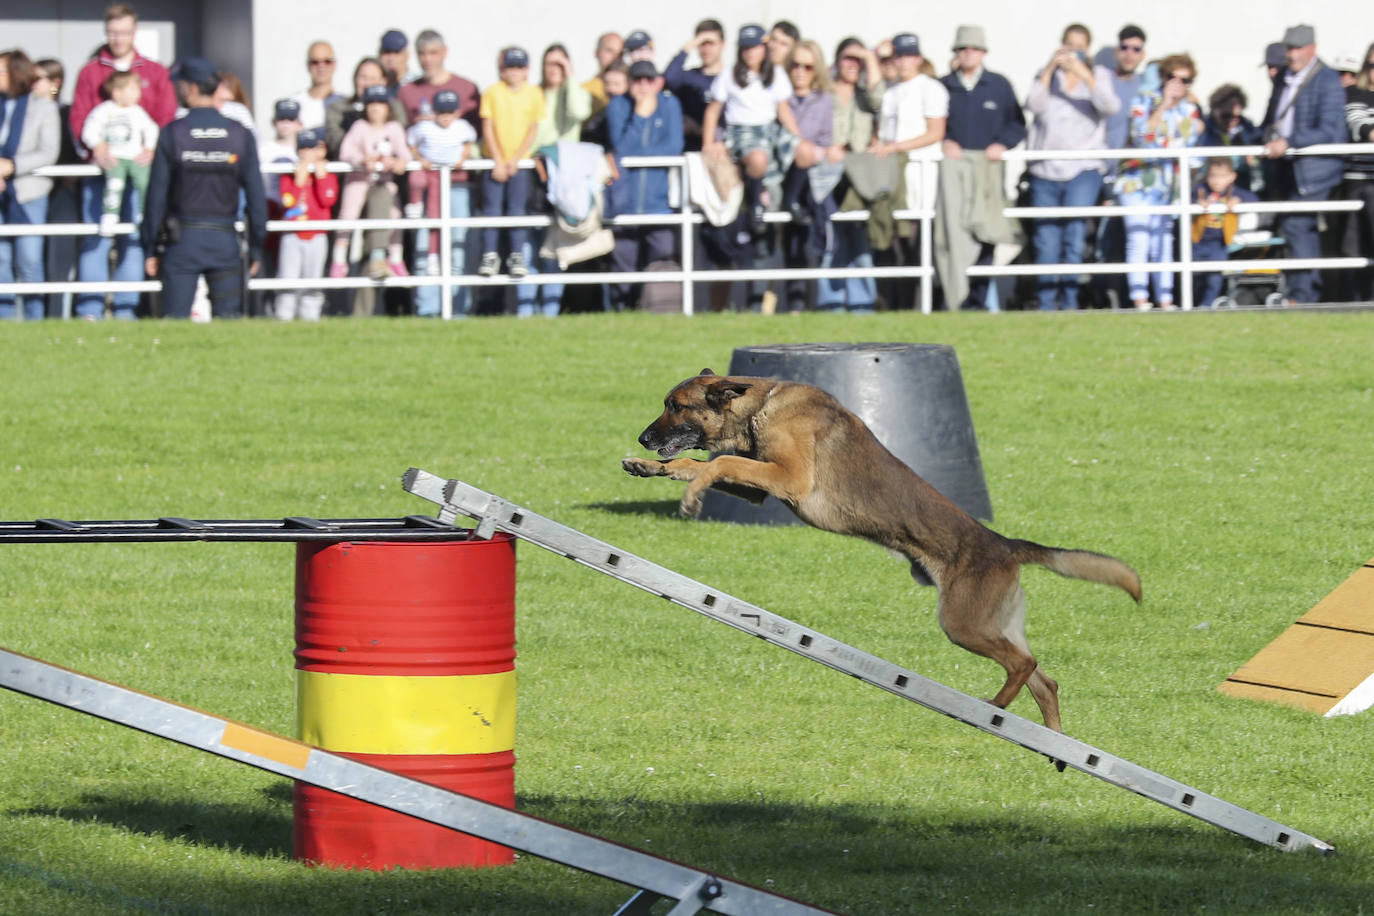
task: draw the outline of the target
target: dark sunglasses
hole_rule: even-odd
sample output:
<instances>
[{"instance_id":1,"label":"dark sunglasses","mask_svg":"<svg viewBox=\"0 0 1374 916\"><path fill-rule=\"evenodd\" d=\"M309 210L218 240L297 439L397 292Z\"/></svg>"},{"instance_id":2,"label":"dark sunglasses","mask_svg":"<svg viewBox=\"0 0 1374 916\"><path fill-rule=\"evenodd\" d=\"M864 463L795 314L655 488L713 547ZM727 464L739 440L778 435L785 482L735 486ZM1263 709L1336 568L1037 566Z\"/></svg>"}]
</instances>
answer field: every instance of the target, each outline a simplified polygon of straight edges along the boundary
<instances>
[{"instance_id":1,"label":"dark sunglasses","mask_svg":"<svg viewBox=\"0 0 1374 916\"><path fill-rule=\"evenodd\" d=\"M1185 86L1192 85L1194 81L1194 77L1183 77L1175 75L1171 75L1166 78L1165 82L1171 81L1176 79L1182 82Z\"/></svg>"},{"instance_id":2,"label":"dark sunglasses","mask_svg":"<svg viewBox=\"0 0 1374 916\"><path fill-rule=\"evenodd\" d=\"M793 62L790 66L790 69L797 70L814 71L814 65L797 62Z\"/></svg>"},{"instance_id":3,"label":"dark sunglasses","mask_svg":"<svg viewBox=\"0 0 1374 916\"><path fill-rule=\"evenodd\" d=\"M1122 43L1118 45L1120 50L1138 53L1142 52L1144 49L1144 44L1132 44Z\"/></svg>"},{"instance_id":4,"label":"dark sunglasses","mask_svg":"<svg viewBox=\"0 0 1374 916\"><path fill-rule=\"evenodd\" d=\"M322 58L320 59L311 59L308 61L311 66L318 65L328 65L336 63L334 58Z\"/></svg>"}]
</instances>

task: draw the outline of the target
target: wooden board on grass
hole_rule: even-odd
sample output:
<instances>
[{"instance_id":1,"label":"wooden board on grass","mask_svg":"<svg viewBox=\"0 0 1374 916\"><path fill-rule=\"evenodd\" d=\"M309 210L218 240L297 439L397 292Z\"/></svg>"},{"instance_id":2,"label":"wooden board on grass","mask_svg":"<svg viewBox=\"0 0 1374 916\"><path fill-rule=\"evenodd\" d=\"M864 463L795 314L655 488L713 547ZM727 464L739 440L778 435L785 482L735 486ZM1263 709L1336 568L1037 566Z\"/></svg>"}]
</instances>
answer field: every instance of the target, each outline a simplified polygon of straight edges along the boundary
<instances>
[{"instance_id":1,"label":"wooden board on grass","mask_svg":"<svg viewBox=\"0 0 1374 916\"><path fill-rule=\"evenodd\" d=\"M1329 716L1359 712L1374 705L1374 560L1373 558L1220 685L1218 690L1233 696L1277 702Z\"/></svg>"}]
</instances>

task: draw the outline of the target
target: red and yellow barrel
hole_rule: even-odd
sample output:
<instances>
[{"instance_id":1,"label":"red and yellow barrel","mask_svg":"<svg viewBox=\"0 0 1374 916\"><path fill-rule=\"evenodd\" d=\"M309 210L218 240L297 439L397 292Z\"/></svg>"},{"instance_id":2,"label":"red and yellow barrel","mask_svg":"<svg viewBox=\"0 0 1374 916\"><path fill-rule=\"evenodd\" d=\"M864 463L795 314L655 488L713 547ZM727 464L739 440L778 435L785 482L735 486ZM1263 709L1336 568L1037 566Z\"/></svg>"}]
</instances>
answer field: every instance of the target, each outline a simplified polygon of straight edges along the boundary
<instances>
[{"instance_id":1,"label":"red and yellow barrel","mask_svg":"<svg viewBox=\"0 0 1374 916\"><path fill-rule=\"evenodd\" d=\"M514 667L514 540L500 533L491 539L412 543L390 542L298 543L296 573L297 732L302 741L416 779L508 807L514 807L515 672ZM508 848L299 782L294 791L294 856L311 863L365 869L467 867L509 864L515 857Z\"/></svg>"}]
</instances>

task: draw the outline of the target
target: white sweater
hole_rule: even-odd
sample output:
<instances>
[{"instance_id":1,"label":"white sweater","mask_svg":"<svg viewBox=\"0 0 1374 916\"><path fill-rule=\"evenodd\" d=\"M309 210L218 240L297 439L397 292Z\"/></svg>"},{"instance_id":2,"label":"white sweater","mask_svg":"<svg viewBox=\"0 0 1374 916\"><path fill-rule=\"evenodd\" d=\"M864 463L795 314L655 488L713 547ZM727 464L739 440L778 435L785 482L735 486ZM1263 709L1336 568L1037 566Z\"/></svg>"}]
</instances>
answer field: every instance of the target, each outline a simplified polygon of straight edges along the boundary
<instances>
[{"instance_id":1,"label":"white sweater","mask_svg":"<svg viewBox=\"0 0 1374 916\"><path fill-rule=\"evenodd\" d=\"M117 159L132 159L145 150L152 150L156 148L159 130L156 124L141 106L135 105L123 108L108 100L96 106L87 117L82 129L81 143L89 149L94 149L102 143L107 144L110 155Z\"/></svg>"}]
</instances>

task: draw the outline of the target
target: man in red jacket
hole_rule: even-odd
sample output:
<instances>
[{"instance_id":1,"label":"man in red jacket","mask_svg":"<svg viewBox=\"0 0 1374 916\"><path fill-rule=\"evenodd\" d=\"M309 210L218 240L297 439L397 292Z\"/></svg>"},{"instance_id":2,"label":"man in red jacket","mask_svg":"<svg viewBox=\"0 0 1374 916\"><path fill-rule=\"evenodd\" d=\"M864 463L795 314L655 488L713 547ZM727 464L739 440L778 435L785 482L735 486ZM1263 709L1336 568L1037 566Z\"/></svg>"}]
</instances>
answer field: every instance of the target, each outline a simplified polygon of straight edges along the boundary
<instances>
[{"instance_id":1,"label":"man in red jacket","mask_svg":"<svg viewBox=\"0 0 1374 916\"><path fill-rule=\"evenodd\" d=\"M79 137L87 116L103 99L101 86L112 71L132 71L139 75L142 90L140 104L160 128L172 121L177 107L175 92L165 67L138 54L134 47L137 19L137 11L130 4L115 2L105 9L106 43L79 72L70 110L70 123L73 135ZM107 283L109 279L109 238L97 235L82 236L77 274L81 281ZM119 238L116 242L118 256L115 281L143 281L143 255L135 231L132 236ZM104 190L104 178L98 176L82 179L82 209L84 222L98 224ZM73 306L78 317L98 319L104 316L105 293L78 293ZM138 224L141 219L142 202L132 184L126 193L121 221ZM133 319L139 294L126 292L113 295L115 318ZM88 153L88 157L103 169L112 165ZM151 152L145 154L151 164Z\"/></svg>"}]
</instances>

